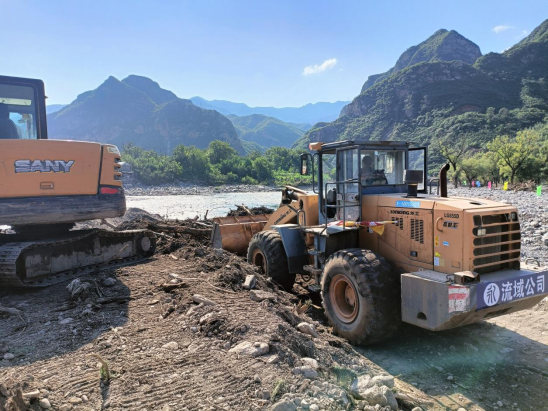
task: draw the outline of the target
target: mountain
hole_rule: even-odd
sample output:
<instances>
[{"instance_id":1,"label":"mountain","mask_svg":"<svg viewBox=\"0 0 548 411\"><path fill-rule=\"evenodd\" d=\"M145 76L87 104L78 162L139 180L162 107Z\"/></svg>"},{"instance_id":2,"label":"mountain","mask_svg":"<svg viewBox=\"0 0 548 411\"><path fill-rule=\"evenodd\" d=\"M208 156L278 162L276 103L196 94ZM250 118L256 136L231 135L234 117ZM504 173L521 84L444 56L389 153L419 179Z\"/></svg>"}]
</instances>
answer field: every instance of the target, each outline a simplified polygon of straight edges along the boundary
<instances>
[{"instance_id":1,"label":"mountain","mask_svg":"<svg viewBox=\"0 0 548 411\"><path fill-rule=\"evenodd\" d=\"M50 114L60 110L66 106L66 104L52 104L46 106L46 114Z\"/></svg>"},{"instance_id":2,"label":"mountain","mask_svg":"<svg viewBox=\"0 0 548 411\"><path fill-rule=\"evenodd\" d=\"M260 114L279 119L285 122L301 124L313 124L323 121L330 121L334 120L338 117L341 110L348 102L343 101L339 101L332 103L324 102L312 103L298 108L290 107L283 108L267 107L250 107L242 103L238 103L222 100L213 100L209 101L199 97L192 97L190 100L196 105L208 109L213 109L225 115L231 114L239 116L246 116L254 114Z\"/></svg>"},{"instance_id":3,"label":"mountain","mask_svg":"<svg viewBox=\"0 0 548 411\"><path fill-rule=\"evenodd\" d=\"M111 76L96 89L82 93L69 105L58 111L48 115L49 137L57 139L71 139L115 144L120 147L128 143L133 143L146 149L153 149L161 153L170 153L178 144L193 145L202 149L207 147L212 140L227 141L242 155L245 151L231 122L224 116L215 111L203 109L193 104L190 100L180 99L172 92L161 88L157 83L145 77L132 75L121 81Z\"/></svg>"},{"instance_id":4,"label":"mountain","mask_svg":"<svg viewBox=\"0 0 548 411\"><path fill-rule=\"evenodd\" d=\"M362 93L369 88L393 74L407 67L423 62L450 61L456 60L472 64L482 55L479 47L474 43L464 37L454 30L448 31L444 29L440 29L426 40L419 44L411 47L402 54L397 61L394 67L387 71L387 72L370 76L363 86L361 91Z\"/></svg>"},{"instance_id":5,"label":"mountain","mask_svg":"<svg viewBox=\"0 0 548 411\"><path fill-rule=\"evenodd\" d=\"M247 116L226 115L233 124L241 140L255 143L265 149L274 146L291 147L311 126L307 125L287 123L275 118L259 114L255 114Z\"/></svg>"},{"instance_id":6,"label":"mountain","mask_svg":"<svg viewBox=\"0 0 548 411\"><path fill-rule=\"evenodd\" d=\"M537 43L544 42L548 40L548 19L536 28L526 37L519 42L518 45L522 45L525 43Z\"/></svg>"},{"instance_id":7,"label":"mountain","mask_svg":"<svg viewBox=\"0 0 548 411\"><path fill-rule=\"evenodd\" d=\"M362 91L351 103L346 106L337 120L330 123L318 123L293 146L305 149L311 141L329 142L343 139L402 140L426 145L437 135L469 134L477 147L481 147L497 135L509 134L544 121L548 113L548 19L526 38L503 53L489 53L477 59L473 65L462 60L444 61L426 61L411 65L396 71ZM459 40L457 50L461 54L463 42Z\"/></svg>"},{"instance_id":8,"label":"mountain","mask_svg":"<svg viewBox=\"0 0 548 411\"><path fill-rule=\"evenodd\" d=\"M155 104L159 105L179 99L173 92L161 88L158 83L146 77L134 75L131 75L126 78L122 80L122 83L135 88L139 90L148 96Z\"/></svg>"},{"instance_id":9,"label":"mountain","mask_svg":"<svg viewBox=\"0 0 548 411\"><path fill-rule=\"evenodd\" d=\"M189 99L194 103L192 104L194 104L202 108L211 110L215 110L224 115L235 114L224 108L214 104L200 97L193 97ZM240 104L238 103L231 103L234 104ZM245 103L241 105L245 106ZM219 100L215 100L213 101L217 101Z\"/></svg>"}]
</instances>

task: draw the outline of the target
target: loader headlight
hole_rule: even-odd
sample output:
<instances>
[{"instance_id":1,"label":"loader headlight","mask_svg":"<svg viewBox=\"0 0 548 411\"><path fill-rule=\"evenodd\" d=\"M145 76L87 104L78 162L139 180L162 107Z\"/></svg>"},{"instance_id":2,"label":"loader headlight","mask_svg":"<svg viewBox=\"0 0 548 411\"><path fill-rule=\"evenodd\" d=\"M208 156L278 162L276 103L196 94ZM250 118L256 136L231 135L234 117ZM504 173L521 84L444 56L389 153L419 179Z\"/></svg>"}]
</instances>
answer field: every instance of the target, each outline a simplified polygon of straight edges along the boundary
<instances>
[{"instance_id":1,"label":"loader headlight","mask_svg":"<svg viewBox=\"0 0 548 411\"><path fill-rule=\"evenodd\" d=\"M478 228L477 230L477 234L478 238L480 236L485 236L486 234L486 229L484 228Z\"/></svg>"}]
</instances>

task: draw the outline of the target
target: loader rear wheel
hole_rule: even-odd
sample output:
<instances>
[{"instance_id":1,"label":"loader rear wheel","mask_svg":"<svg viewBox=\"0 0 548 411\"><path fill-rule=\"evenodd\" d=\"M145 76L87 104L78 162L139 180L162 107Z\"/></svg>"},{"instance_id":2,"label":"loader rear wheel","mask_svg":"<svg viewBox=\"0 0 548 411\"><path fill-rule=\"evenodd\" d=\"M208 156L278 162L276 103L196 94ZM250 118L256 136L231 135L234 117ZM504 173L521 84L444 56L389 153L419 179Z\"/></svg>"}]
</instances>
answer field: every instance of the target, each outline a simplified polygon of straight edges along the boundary
<instances>
[{"instance_id":1,"label":"loader rear wheel","mask_svg":"<svg viewBox=\"0 0 548 411\"><path fill-rule=\"evenodd\" d=\"M351 343L357 345L370 345L378 343L390 337L395 334L400 323L400 276L385 259L368 250L356 249L338 251L329 258L325 266L321 282L322 304L329 322L332 326L335 334L347 339Z\"/></svg>"},{"instance_id":2,"label":"loader rear wheel","mask_svg":"<svg viewBox=\"0 0 548 411\"><path fill-rule=\"evenodd\" d=\"M265 230L254 235L250 242L248 249L248 261L254 265L260 267L265 275L272 278L273 281L283 287L285 291L290 292L294 285L296 274L290 274L288 264L287 257L281 237L277 231L273 230Z\"/></svg>"}]
</instances>

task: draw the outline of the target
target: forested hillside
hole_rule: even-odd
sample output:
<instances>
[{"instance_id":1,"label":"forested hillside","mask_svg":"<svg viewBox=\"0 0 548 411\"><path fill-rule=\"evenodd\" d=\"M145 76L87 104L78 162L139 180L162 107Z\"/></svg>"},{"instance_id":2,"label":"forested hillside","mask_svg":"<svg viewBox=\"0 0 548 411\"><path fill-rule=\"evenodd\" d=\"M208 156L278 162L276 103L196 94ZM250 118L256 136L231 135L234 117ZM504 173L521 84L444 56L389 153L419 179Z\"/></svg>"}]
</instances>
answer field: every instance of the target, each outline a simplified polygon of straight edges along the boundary
<instances>
[{"instance_id":1,"label":"forested hillside","mask_svg":"<svg viewBox=\"0 0 548 411\"><path fill-rule=\"evenodd\" d=\"M249 147L263 151L270 147L276 146L285 147L290 147L309 130L311 126L307 124L299 124L287 123L275 118L257 114L246 116L227 115L235 127L237 132L245 147L246 142L253 143L248 145Z\"/></svg>"},{"instance_id":2,"label":"forested hillside","mask_svg":"<svg viewBox=\"0 0 548 411\"><path fill-rule=\"evenodd\" d=\"M548 19L519 43L502 53L490 53L478 58L472 65L470 61L463 61L461 44L468 44L469 51L475 48L460 38L454 61L440 61L450 59L450 49L444 48L444 59L439 58L441 52L433 46L442 43L429 44L430 51L420 63L406 66L402 69L388 72L387 77L371 84L366 83L363 92L347 105L338 120L331 123L317 123L294 147L305 148L310 140L327 142L346 139L403 140L428 145L433 139L448 136L469 135L472 139L472 147L483 147L498 135L506 134L515 135L518 131L545 122L548 110ZM420 45L412 49L414 57L421 49Z\"/></svg>"},{"instance_id":3,"label":"forested hillside","mask_svg":"<svg viewBox=\"0 0 548 411\"><path fill-rule=\"evenodd\" d=\"M121 81L111 76L96 89L82 93L71 104L48 116L49 136L55 139L69 139L109 143L121 146L132 143L146 149L153 149L159 153L170 154L176 146L181 144L205 149L214 140L227 141L239 154L245 154L244 149L230 120L216 111L204 109L194 105L190 100L180 99L172 92L161 88L157 83L145 77L131 76Z\"/></svg>"}]
</instances>

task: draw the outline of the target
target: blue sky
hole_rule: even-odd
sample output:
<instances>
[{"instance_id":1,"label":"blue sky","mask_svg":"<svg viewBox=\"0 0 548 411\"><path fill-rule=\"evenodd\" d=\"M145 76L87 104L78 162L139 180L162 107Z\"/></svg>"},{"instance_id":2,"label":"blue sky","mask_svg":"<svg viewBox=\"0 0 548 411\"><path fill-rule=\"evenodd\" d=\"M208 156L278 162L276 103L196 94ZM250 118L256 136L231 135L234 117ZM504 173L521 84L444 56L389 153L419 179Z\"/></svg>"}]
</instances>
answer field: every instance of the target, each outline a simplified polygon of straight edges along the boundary
<instances>
[{"instance_id":1,"label":"blue sky","mask_svg":"<svg viewBox=\"0 0 548 411\"><path fill-rule=\"evenodd\" d=\"M367 76L389 69L404 50L422 41L440 28L454 29L480 46L482 53L499 52L511 46L548 17L548 1L464 0L411 1L325 1L321 0L235 1L150 1L54 0L50 1L0 0L0 47L2 51L2 74L44 79L50 104L71 102L79 93L95 88L110 75L121 79L130 74L146 75L185 99L197 95L210 99L224 99L256 106L297 106L320 101L350 100L357 95Z\"/></svg>"}]
</instances>

